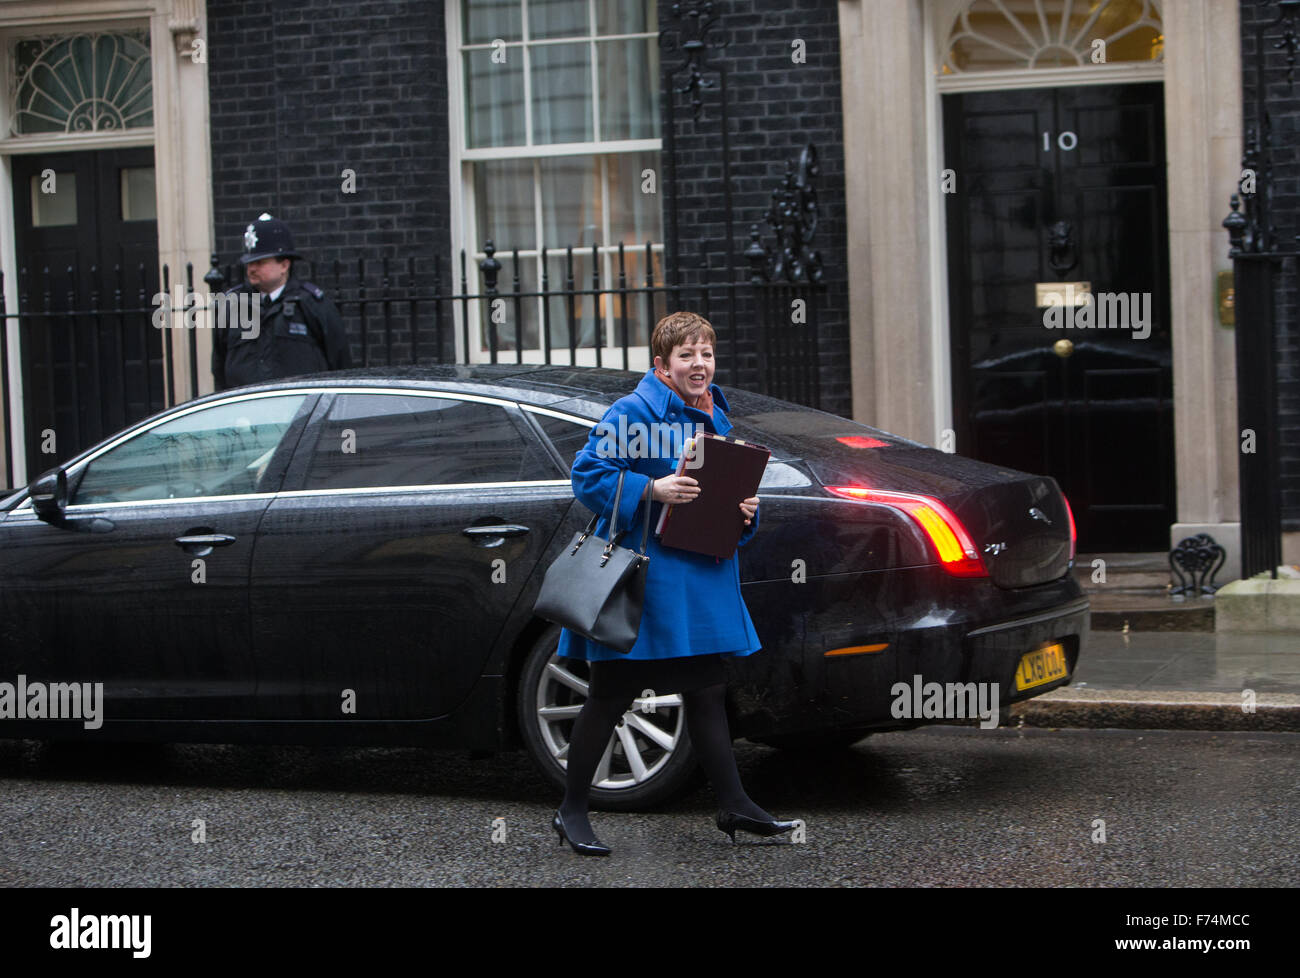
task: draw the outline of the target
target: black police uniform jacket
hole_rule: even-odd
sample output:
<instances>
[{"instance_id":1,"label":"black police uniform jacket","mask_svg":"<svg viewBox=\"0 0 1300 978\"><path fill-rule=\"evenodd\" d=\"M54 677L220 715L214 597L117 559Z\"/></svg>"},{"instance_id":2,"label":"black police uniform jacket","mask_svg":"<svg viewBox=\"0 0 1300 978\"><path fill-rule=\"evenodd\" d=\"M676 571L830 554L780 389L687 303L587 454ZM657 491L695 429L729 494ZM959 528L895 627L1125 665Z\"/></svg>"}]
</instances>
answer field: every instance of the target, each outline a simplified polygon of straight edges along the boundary
<instances>
[{"instance_id":1,"label":"black police uniform jacket","mask_svg":"<svg viewBox=\"0 0 1300 978\"><path fill-rule=\"evenodd\" d=\"M241 329L238 316L227 317L228 326L214 329L212 363L216 390L321 371L346 368L352 365L346 333L338 310L321 289L309 282L290 277L275 301L268 300L246 282L225 293L237 303L247 302L241 295L250 293L252 302L262 302L258 330Z\"/></svg>"}]
</instances>

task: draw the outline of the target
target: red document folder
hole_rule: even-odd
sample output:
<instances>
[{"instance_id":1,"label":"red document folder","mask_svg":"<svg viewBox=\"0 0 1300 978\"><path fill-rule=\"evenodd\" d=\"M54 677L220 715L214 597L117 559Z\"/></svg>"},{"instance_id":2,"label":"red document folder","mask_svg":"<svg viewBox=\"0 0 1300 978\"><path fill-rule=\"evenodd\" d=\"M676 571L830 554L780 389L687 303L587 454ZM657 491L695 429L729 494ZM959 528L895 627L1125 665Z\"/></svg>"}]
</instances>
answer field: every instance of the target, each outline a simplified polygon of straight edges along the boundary
<instances>
[{"instance_id":1,"label":"red document folder","mask_svg":"<svg viewBox=\"0 0 1300 978\"><path fill-rule=\"evenodd\" d=\"M699 483L700 494L690 503L664 506L656 531L663 545L723 558L731 558L746 526L739 502L755 496L770 454L766 447L704 432L689 441L675 473L693 478Z\"/></svg>"}]
</instances>

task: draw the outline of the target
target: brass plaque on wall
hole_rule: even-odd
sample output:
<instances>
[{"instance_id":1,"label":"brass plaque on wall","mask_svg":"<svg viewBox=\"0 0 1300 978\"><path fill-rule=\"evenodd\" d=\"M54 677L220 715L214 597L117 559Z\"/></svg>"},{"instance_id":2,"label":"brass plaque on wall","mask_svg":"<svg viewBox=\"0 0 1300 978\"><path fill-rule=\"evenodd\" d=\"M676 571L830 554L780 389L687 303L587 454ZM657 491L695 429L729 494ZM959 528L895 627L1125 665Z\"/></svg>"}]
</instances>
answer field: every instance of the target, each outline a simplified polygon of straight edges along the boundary
<instances>
[{"instance_id":1,"label":"brass plaque on wall","mask_svg":"<svg viewBox=\"0 0 1300 978\"><path fill-rule=\"evenodd\" d=\"M1218 310L1220 324L1224 326L1235 326L1235 285L1234 270L1229 269L1217 273Z\"/></svg>"},{"instance_id":2,"label":"brass plaque on wall","mask_svg":"<svg viewBox=\"0 0 1300 978\"><path fill-rule=\"evenodd\" d=\"M1081 282L1036 282L1036 307L1041 308L1060 305L1081 306L1092 302L1091 283L1087 281Z\"/></svg>"}]
</instances>

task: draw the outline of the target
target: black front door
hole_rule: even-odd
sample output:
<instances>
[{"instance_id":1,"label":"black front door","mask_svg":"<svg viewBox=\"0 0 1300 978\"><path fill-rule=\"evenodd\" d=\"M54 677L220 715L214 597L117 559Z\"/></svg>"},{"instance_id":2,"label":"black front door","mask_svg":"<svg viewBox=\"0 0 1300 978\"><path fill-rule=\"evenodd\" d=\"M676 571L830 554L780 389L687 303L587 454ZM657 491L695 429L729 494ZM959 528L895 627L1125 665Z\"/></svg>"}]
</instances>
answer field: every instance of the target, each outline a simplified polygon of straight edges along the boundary
<instances>
[{"instance_id":1,"label":"black front door","mask_svg":"<svg viewBox=\"0 0 1300 978\"><path fill-rule=\"evenodd\" d=\"M956 451L966 456L1056 478L1074 509L1081 552L1166 550L1175 504L1163 103L1160 83L947 95L944 100L949 276ZM1091 305L1040 306L1073 297L1064 284L1087 282L1091 288Z\"/></svg>"},{"instance_id":2,"label":"black front door","mask_svg":"<svg viewBox=\"0 0 1300 978\"><path fill-rule=\"evenodd\" d=\"M153 148L148 147L13 157L13 172L20 312L26 313L20 333L27 466L29 478L165 406L161 334L151 325L152 297L159 291Z\"/></svg>"}]
</instances>

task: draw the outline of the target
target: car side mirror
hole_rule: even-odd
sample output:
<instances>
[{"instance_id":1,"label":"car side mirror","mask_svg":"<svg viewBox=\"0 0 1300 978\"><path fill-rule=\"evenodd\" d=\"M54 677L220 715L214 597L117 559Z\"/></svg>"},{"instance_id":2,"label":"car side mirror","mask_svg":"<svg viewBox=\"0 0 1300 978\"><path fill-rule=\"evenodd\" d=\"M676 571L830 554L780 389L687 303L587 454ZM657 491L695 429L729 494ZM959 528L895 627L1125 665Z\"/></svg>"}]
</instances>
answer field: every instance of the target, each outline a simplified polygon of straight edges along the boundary
<instances>
[{"instance_id":1,"label":"car side mirror","mask_svg":"<svg viewBox=\"0 0 1300 978\"><path fill-rule=\"evenodd\" d=\"M44 473L29 484L29 493L35 515L42 520L52 523L62 522L65 518L68 499L67 474L63 468L55 468Z\"/></svg>"}]
</instances>

